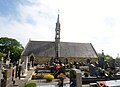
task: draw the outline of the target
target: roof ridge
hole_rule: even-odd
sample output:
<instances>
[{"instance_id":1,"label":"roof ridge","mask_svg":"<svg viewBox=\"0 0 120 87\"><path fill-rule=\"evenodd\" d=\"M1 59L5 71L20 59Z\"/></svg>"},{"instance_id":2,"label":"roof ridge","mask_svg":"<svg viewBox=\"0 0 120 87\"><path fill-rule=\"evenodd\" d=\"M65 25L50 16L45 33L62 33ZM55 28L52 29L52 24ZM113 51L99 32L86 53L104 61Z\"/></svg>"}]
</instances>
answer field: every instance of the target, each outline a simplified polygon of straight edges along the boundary
<instances>
[{"instance_id":1,"label":"roof ridge","mask_svg":"<svg viewBox=\"0 0 120 87\"><path fill-rule=\"evenodd\" d=\"M83 42L85 43L81 42L83 43L79 42L66 42L62 41L59 43L70 43L79 44L77 43L85 44L89 44L91 43L87 43ZM42 41L34 40L30 40L30 42L56 42L54 41Z\"/></svg>"}]
</instances>

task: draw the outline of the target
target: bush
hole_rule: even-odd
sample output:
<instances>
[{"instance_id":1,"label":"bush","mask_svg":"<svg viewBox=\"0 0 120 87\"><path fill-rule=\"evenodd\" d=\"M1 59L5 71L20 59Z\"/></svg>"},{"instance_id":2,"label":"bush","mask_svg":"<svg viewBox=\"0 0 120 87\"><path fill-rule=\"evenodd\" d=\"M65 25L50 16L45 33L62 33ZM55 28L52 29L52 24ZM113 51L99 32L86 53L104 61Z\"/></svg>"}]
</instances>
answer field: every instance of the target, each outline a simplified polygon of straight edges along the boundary
<instances>
[{"instance_id":1,"label":"bush","mask_svg":"<svg viewBox=\"0 0 120 87\"><path fill-rule=\"evenodd\" d=\"M36 87L36 83L27 83L29 84L25 84L24 87Z\"/></svg>"},{"instance_id":2,"label":"bush","mask_svg":"<svg viewBox=\"0 0 120 87\"><path fill-rule=\"evenodd\" d=\"M59 78L65 79L66 77L67 76L62 73L60 73L57 77L57 78L61 79Z\"/></svg>"},{"instance_id":3,"label":"bush","mask_svg":"<svg viewBox=\"0 0 120 87\"><path fill-rule=\"evenodd\" d=\"M44 80L45 79L48 81L52 81L54 78L54 76L50 74L48 74L44 76Z\"/></svg>"},{"instance_id":4,"label":"bush","mask_svg":"<svg viewBox=\"0 0 120 87\"><path fill-rule=\"evenodd\" d=\"M35 77L36 75L36 73L32 73L32 76Z\"/></svg>"}]
</instances>

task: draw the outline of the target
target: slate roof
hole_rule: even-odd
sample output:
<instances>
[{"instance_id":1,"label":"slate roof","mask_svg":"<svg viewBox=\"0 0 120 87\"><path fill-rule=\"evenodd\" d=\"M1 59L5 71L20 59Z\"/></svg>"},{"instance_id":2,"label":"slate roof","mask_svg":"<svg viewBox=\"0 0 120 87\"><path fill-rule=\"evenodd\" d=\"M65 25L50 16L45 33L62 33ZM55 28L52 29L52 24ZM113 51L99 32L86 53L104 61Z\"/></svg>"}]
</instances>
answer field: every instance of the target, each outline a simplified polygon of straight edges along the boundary
<instances>
[{"instance_id":1,"label":"slate roof","mask_svg":"<svg viewBox=\"0 0 120 87\"><path fill-rule=\"evenodd\" d=\"M97 54L91 43L78 43L64 42L60 42L60 57L84 57L93 58L97 58ZM22 56L29 56L32 52L35 56L46 57L55 57L55 42L45 41L29 41L27 45L26 46L25 50L23 51Z\"/></svg>"}]
</instances>

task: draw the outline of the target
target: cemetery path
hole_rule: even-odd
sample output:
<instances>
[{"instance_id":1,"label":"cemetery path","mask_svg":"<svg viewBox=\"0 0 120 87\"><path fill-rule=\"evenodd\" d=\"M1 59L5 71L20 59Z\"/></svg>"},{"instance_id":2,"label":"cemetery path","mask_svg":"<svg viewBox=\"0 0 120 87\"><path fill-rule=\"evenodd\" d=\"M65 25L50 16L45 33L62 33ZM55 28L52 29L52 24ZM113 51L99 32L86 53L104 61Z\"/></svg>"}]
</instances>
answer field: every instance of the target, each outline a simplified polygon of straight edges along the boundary
<instances>
[{"instance_id":1,"label":"cemetery path","mask_svg":"<svg viewBox=\"0 0 120 87\"><path fill-rule=\"evenodd\" d=\"M22 79L16 78L15 81L15 85L12 84L14 83L11 83L7 86L5 87L24 87L25 83L27 83L29 80L34 70L33 68L31 71L30 69L27 73L27 76L24 78L20 78Z\"/></svg>"}]
</instances>

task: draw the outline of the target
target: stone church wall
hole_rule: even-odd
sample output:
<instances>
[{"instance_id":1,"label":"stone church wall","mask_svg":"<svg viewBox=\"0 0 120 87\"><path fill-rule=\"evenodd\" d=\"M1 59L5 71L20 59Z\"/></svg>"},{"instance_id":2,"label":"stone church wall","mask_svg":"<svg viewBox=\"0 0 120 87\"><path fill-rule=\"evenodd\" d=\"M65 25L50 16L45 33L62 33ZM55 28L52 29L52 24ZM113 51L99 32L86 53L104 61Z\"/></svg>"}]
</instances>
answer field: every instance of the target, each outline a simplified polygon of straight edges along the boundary
<instances>
[{"instance_id":1,"label":"stone church wall","mask_svg":"<svg viewBox=\"0 0 120 87\"><path fill-rule=\"evenodd\" d=\"M94 63L94 62L98 62L98 58L74 58L70 57L72 58L60 58L63 63L65 62L65 59L68 59L68 63L73 62L71 63L78 62L82 62L86 63L87 59L91 59L89 60ZM35 63L40 64L46 63L49 62L49 61L51 58L40 57L36 57L35 59Z\"/></svg>"},{"instance_id":2,"label":"stone church wall","mask_svg":"<svg viewBox=\"0 0 120 87\"><path fill-rule=\"evenodd\" d=\"M89 59L92 63L97 62L98 62L98 58L83 58L77 57L78 58L73 57L65 58L61 57L60 60L64 63L66 58L67 60L68 58L68 63L73 62L71 63L78 62L82 62L86 63L87 61L87 59ZM50 61L51 58L41 57L35 57L35 59L34 63L37 64L44 64ZM27 57L22 57L22 59L26 58Z\"/></svg>"}]
</instances>

